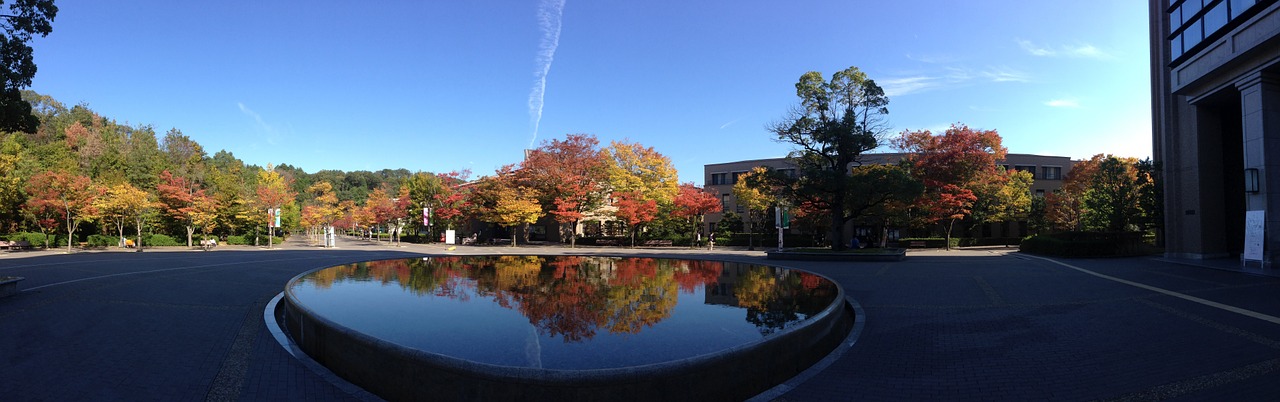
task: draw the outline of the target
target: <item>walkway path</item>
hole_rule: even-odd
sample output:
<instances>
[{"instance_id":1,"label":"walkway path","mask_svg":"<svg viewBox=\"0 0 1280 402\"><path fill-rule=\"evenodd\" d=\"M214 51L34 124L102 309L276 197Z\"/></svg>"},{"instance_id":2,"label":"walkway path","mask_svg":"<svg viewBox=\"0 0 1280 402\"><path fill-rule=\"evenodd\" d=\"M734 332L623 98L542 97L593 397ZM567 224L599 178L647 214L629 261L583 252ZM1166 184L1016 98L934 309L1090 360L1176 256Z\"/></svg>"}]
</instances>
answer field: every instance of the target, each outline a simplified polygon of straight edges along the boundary
<instances>
[{"instance_id":1,"label":"walkway path","mask_svg":"<svg viewBox=\"0 0 1280 402\"><path fill-rule=\"evenodd\" d=\"M834 363L777 399L791 401L951 399L1054 399L1061 400L1190 398L1195 399L1271 399L1280 392L1280 326L1265 317L1280 317L1280 279L1209 270L1146 259L1094 260L1045 260L991 248L984 250L912 252L904 262L862 263L780 262L786 266L819 272L838 281L866 310L865 327L856 344ZM294 275L316 268L363 260L432 254L574 253L635 254L764 262L760 251L530 247L460 247L451 251L437 245L396 246L341 238L338 250L309 247L296 237L275 250L222 246L212 251L83 252L70 255L55 253L0 253L0 276L24 276L23 291L0 302L0 400L346 400L354 398L293 359L272 337L261 319L264 307Z\"/></svg>"}]
</instances>

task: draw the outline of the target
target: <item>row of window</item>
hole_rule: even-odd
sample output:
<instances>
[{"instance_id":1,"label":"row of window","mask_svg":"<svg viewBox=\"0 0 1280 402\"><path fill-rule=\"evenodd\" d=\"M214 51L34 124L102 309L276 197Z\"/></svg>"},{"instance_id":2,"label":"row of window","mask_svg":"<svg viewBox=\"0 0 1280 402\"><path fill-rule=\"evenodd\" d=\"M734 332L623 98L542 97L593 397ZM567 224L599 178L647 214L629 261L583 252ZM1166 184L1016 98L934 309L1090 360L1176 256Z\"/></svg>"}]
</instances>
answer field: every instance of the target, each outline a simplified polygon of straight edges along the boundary
<instances>
[{"instance_id":1,"label":"row of window","mask_svg":"<svg viewBox=\"0 0 1280 402\"><path fill-rule=\"evenodd\" d=\"M1275 0L1169 0L1168 19L1170 30L1170 59L1175 60L1228 25L1228 23L1244 15L1246 11L1258 4L1271 2Z\"/></svg>"},{"instance_id":2,"label":"row of window","mask_svg":"<svg viewBox=\"0 0 1280 402\"><path fill-rule=\"evenodd\" d=\"M1062 180L1062 168L1058 166L1041 166L1038 173L1036 166L1026 165L1000 165L1002 167L1006 170L1014 169L1015 170L1027 172L1032 174L1033 179L1046 180Z\"/></svg>"},{"instance_id":3,"label":"row of window","mask_svg":"<svg viewBox=\"0 0 1280 402\"><path fill-rule=\"evenodd\" d=\"M735 184L738 180L739 177L747 173L746 171L737 171L739 172L725 173L712 173L710 183L712 185L728 185ZM777 169L776 171L793 178L796 176L796 169L792 168L787 169Z\"/></svg>"}]
</instances>

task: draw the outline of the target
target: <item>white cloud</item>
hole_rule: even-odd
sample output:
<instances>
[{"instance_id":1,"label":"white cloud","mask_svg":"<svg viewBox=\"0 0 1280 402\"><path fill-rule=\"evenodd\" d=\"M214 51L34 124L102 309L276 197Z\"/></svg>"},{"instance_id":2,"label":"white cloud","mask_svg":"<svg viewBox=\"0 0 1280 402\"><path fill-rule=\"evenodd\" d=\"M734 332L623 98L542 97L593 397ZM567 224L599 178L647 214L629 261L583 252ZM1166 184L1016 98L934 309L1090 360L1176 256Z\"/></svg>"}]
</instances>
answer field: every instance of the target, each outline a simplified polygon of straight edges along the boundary
<instances>
[{"instance_id":1,"label":"white cloud","mask_svg":"<svg viewBox=\"0 0 1280 402\"><path fill-rule=\"evenodd\" d=\"M1030 82L1030 76L1026 73L1006 67L994 67L982 72L981 75L986 78L994 82Z\"/></svg>"},{"instance_id":2,"label":"white cloud","mask_svg":"<svg viewBox=\"0 0 1280 402\"><path fill-rule=\"evenodd\" d=\"M535 71L535 82L528 99L529 112L533 127L529 148L533 147L536 140L543 110L547 75L551 67L560 36L562 17L565 0L543 0L540 5L538 11L539 26L542 32L542 37L538 53L535 60L537 67Z\"/></svg>"},{"instance_id":3,"label":"white cloud","mask_svg":"<svg viewBox=\"0 0 1280 402\"><path fill-rule=\"evenodd\" d=\"M265 135L264 137L269 145L275 145L280 136L278 131L272 126L264 121L261 115L247 107L241 102L237 102L237 106L242 113L252 118L259 129Z\"/></svg>"},{"instance_id":4,"label":"white cloud","mask_svg":"<svg viewBox=\"0 0 1280 402\"><path fill-rule=\"evenodd\" d=\"M1026 51L1030 54L1036 56L1053 56L1057 53L1047 48L1037 46L1029 41L1020 39L1016 39L1016 41L1020 46L1020 47Z\"/></svg>"},{"instance_id":5,"label":"white cloud","mask_svg":"<svg viewBox=\"0 0 1280 402\"><path fill-rule=\"evenodd\" d=\"M1015 39L1015 42L1025 51L1029 54L1039 57L1062 57L1083 58L1106 59L1112 56L1099 48L1090 44L1085 43L1074 45L1062 45L1055 48L1038 45L1026 40L1020 39Z\"/></svg>"},{"instance_id":6,"label":"white cloud","mask_svg":"<svg viewBox=\"0 0 1280 402\"><path fill-rule=\"evenodd\" d=\"M904 95L921 92L938 87L941 85L937 77L921 76L908 77L880 80L876 82L885 90L885 95L891 97Z\"/></svg>"},{"instance_id":7,"label":"white cloud","mask_svg":"<svg viewBox=\"0 0 1280 402\"><path fill-rule=\"evenodd\" d=\"M1059 108L1079 108L1080 106L1078 100L1070 98L1065 98L1061 99L1052 99L1043 103L1047 106Z\"/></svg>"}]
</instances>

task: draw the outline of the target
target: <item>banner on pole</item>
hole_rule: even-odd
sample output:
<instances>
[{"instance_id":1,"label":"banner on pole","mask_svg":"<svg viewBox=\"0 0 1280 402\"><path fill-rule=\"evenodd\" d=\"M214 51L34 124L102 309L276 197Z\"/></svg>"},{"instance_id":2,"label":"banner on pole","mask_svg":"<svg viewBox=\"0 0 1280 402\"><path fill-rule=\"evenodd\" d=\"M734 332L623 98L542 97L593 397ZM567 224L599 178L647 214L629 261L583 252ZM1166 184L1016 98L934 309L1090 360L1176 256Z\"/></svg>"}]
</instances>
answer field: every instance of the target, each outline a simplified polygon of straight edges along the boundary
<instances>
[{"instance_id":1,"label":"banner on pole","mask_svg":"<svg viewBox=\"0 0 1280 402\"><path fill-rule=\"evenodd\" d=\"M429 219L430 212L430 208L423 208L422 216L423 222L423 226L425 226L429 227L430 225L430 217Z\"/></svg>"}]
</instances>

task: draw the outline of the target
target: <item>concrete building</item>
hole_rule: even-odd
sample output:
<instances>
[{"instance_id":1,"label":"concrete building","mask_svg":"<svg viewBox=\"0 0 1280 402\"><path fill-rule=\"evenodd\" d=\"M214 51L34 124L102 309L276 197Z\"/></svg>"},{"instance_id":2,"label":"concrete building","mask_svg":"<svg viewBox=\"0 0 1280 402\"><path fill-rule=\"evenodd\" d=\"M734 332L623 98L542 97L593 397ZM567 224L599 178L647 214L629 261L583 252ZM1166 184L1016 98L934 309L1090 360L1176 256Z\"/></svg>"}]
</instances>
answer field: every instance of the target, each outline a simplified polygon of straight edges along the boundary
<instances>
[{"instance_id":1,"label":"concrete building","mask_svg":"<svg viewBox=\"0 0 1280 402\"><path fill-rule=\"evenodd\" d=\"M732 195L732 188L739 176L758 166L770 167L776 170L795 172L795 167L785 158L749 160L704 165L704 188L711 192L720 196L725 212L734 212L740 214L745 212ZM1025 170L1033 174L1034 181L1030 189L1033 195L1041 196L1061 189L1064 175L1069 172L1074 163L1069 157L1059 156L1050 156L1010 153L999 164L1007 169ZM901 153L874 153L862 155L862 164L895 164L905 156ZM1006 226L1002 225L988 230L989 236L1025 236L1025 225ZM723 213L708 214L705 230L713 230L723 216ZM847 233L858 233L858 229L853 221L845 229ZM890 240L897 240L891 235Z\"/></svg>"},{"instance_id":2,"label":"concrete building","mask_svg":"<svg viewBox=\"0 0 1280 402\"><path fill-rule=\"evenodd\" d=\"M1165 199L1165 243L1168 256L1199 259L1236 257L1244 250L1246 211L1265 211L1264 263L1276 262L1280 248L1280 64L1280 5L1274 0L1149 0L1151 43L1154 160L1162 164Z\"/></svg>"}]
</instances>

